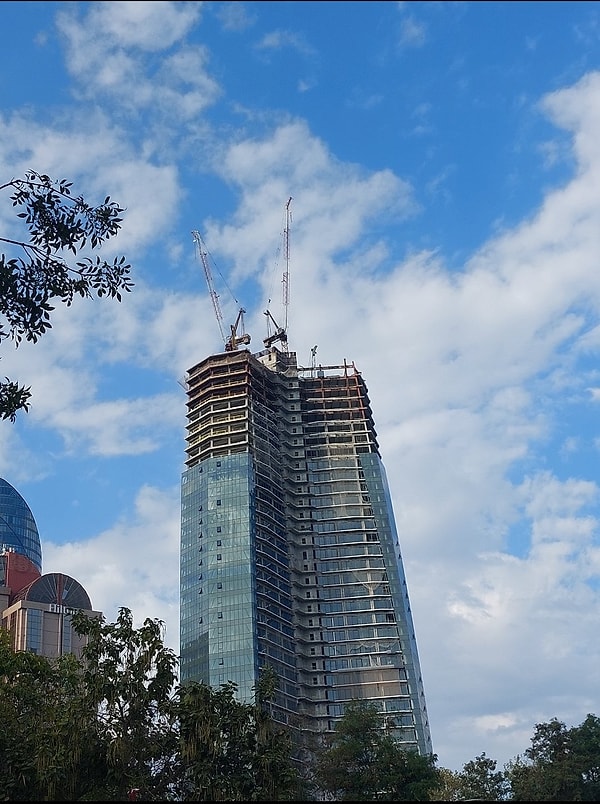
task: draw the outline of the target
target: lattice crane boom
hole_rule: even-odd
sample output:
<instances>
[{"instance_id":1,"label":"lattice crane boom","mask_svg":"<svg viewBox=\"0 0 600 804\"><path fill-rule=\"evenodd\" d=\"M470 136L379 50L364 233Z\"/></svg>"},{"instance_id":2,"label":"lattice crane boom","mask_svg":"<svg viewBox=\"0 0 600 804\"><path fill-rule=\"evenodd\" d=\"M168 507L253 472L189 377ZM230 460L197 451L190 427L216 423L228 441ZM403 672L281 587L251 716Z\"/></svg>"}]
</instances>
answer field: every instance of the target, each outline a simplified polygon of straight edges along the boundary
<instances>
[{"instance_id":1,"label":"lattice crane boom","mask_svg":"<svg viewBox=\"0 0 600 804\"><path fill-rule=\"evenodd\" d=\"M243 315L246 311L240 307L236 321L233 325L230 325L230 336L225 336L224 321L217 292L216 292L208 258L208 252L205 244L199 232L195 229L192 233L195 244L197 254L202 264L206 280L222 340L224 341L226 351L232 351L238 348L238 344L249 344L251 339L248 333L243 332ZM242 334L238 336L237 331L241 324Z\"/></svg>"},{"instance_id":2,"label":"lattice crane boom","mask_svg":"<svg viewBox=\"0 0 600 804\"><path fill-rule=\"evenodd\" d=\"M282 281L282 298L284 309L284 329L287 333L288 325L289 288L290 242L290 234L291 212L290 208L292 197L290 197L286 205L286 225L284 231L284 249L285 269Z\"/></svg>"},{"instance_id":3,"label":"lattice crane boom","mask_svg":"<svg viewBox=\"0 0 600 804\"><path fill-rule=\"evenodd\" d=\"M218 295L215 289L212 274L208 260L208 253L203 240L199 232L195 230L192 233L195 244L197 254L202 264L210 296L213 306L222 340L225 344L226 340L224 331L223 318Z\"/></svg>"},{"instance_id":4,"label":"lattice crane boom","mask_svg":"<svg viewBox=\"0 0 600 804\"><path fill-rule=\"evenodd\" d=\"M267 337L263 339L264 345L269 348L277 341L281 342L284 349L288 349L288 338L287 334L288 322L289 288L290 239L290 232L291 212L290 208L292 197L287 200L286 209L286 222L283 235L285 267L282 279L282 299L284 310L284 325L280 326L274 318L268 308L264 313L267 318ZM271 332L271 324L275 327L274 332Z\"/></svg>"}]
</instances>

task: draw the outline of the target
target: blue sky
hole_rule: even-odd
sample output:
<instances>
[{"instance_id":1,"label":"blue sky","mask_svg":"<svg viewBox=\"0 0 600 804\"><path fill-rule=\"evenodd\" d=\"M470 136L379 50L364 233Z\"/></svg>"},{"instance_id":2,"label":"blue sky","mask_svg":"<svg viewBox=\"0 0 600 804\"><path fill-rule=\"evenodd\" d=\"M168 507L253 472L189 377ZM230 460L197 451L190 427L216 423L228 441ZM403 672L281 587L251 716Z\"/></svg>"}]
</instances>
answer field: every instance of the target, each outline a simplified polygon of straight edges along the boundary
<instances>
[{"instance_id":1,"label":"blue sky","mask_svg":"<svg viewBox=\"0 0 600 804\"><path fill-rule=\"evenodd\" d=\"M178 650L179 483L184 461L185 395L179 382L191 366L223 345L191 231L199 230L207 246L226 327L242 305L255 352L267 334L265 308L281 321L285 205L291 196L288 335L301 365L310 365L312 346L323 365L354 361L367 383L394 502L438 764L456 770L483 752L501 765L527 749L535 724L557 717L572 727L599 710L599 584L600 220L600 4L593 2L368 2L102 3L4 2L0 11L6 36L0 58L0 172L3 182L32 169L72 182L90 202L109 196L127 208L120 237L105 247L106 256L124 253L133 266L134 290L120 305L89 300L55 312L53 330L35 345L2 343L2 374L33 386L32 411L0 427L0 472L30 504L42 538L44 572L62 571L80 580L109 621L126 605L138 621L155 616L166 623L166 643ZM19 227L6 192L0 199L0 236L18 239Z\"/></svg>"}]
</instances>

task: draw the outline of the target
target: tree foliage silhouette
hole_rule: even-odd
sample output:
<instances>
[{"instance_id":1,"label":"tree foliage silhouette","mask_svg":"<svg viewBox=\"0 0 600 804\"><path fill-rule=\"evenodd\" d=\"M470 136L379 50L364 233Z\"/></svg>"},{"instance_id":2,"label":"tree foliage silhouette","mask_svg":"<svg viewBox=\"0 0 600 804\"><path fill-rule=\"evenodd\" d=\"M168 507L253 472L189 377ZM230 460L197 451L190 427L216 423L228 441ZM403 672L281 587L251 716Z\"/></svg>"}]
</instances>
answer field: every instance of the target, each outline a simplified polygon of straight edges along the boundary
<instances>
[{"instance_id":1,"label":"tree foliage silhouette","mask_svg":"<svg viewBox=\"0 0 600 804\"><path fill-rule=\"evenodd\" d=\"M13 207L18 209L17 217L28 227L28 239L22 240L0 236L0 241L11 255L0 253L0 343L10 338L17 348L23 339L34 343L52 327L51 316L57 302L70 306L76 297L122 299L122 293L131 291L133 284L130 277L131 267L121 255L110 262L93 253L109 239L117 235L121 227L123 209L108 196L97 206L89 205L83 197L72 195L72 183L65 179L55 180L29 169L23 178L14 178L0 186L0 190L13 190L10 198ZM32 389L6 377L0 384L0 417L14 422L18 411L29 411ZM88 249L92 254L81 254Z\"/></svg>"}]
</instances>

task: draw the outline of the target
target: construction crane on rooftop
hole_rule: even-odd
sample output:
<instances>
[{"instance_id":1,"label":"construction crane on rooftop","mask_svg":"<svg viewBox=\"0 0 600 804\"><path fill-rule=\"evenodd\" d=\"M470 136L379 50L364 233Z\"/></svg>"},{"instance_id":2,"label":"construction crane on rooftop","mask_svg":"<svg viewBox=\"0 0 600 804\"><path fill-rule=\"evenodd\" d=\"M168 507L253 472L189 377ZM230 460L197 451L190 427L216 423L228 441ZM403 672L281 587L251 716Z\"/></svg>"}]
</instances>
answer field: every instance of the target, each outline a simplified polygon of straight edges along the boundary
<instances>
[{"instance_id":1,"label":"construction crane on rooftop","mask_svg":"<svg viewBox=\"0 0 600 804\"><path fill-rule=\"evenodd\" d=\"M208 259L208 252L205 243L198 231L194 230L192 234L195 244L197 254L202 264L206 280L222 340L223 340L226 351L233 351L237 349L239 344L249 344L251 339L250 335L244 332L244 327L243 316L246 311L240 306L235 323L230 326L230 333L227 337L225 334L223 318L218 295L215 289L211 270ZM239 326L242 334L237 335Z\"/></svg>"},{"instance_id":2,"label":"construction crane on rooftop","mask_svg":"<svg viewBox=\"0 0 600 804\"><path fill-rule=\"evenodd\" d=\"M267 327L268 335L263 341L266 347L270 347L275 341L280 341L285 349L287 349L287 341L289 294L289 274L290 252L290 234L291 212L290 208L292 197L289 197L286 206L286 221L283 235L285 267L282 280L282 299L284 311L284 326L279 326L273 316L268 309L263 312L267 318ZM272 334L270 327L271 323L274 325L275 329Z\"/></svg>"}]
</instances>

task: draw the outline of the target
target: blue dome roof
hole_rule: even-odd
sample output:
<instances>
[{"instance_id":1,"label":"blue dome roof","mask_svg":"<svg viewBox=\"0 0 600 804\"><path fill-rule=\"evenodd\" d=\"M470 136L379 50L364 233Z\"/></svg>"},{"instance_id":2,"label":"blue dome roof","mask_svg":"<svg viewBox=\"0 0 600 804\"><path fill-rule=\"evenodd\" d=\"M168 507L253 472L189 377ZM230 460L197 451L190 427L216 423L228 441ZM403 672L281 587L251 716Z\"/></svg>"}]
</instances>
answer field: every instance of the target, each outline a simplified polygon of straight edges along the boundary
<instances>
[{"instance_id":1,"label":"blue dome roof","mask_svg":"<svg viewBox=\"0 0 600 804\"><path fill-rule=\"evenodd\" d=\"M0 477L0 552L7 550L16 552L28 558L41 573L42 567L42 554L41 543L36 523L31 510L23 498L10 483Z\"/></svg>"}]
</instances>

